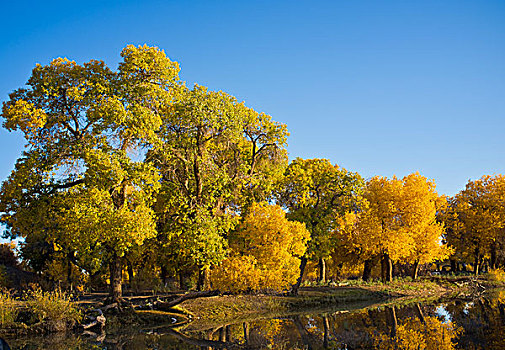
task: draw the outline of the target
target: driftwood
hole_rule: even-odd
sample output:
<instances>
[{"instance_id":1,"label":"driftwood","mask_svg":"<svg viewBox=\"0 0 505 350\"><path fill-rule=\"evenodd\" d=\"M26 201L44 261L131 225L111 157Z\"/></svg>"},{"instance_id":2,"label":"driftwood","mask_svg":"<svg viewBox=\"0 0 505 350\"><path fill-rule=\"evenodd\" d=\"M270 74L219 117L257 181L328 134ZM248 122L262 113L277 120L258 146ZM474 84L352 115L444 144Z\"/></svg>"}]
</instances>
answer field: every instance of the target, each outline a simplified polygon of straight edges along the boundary
<instances>
[{"instance_id":1,"label":"driftwood","mask_svg":"<svg viewBox=\"0 0 505 350\"><path fill-rule=\"evenodd\" d=\"M209 297L216 296L220 294L219 290L215 290L211 291L202 291L190 292L183 295L174 299L174 300L166 302L160 302L156 304L157 308L161 310L164 310L169 309L187 300L200 298L203 297Z\"/></svg>"}]
</instances>

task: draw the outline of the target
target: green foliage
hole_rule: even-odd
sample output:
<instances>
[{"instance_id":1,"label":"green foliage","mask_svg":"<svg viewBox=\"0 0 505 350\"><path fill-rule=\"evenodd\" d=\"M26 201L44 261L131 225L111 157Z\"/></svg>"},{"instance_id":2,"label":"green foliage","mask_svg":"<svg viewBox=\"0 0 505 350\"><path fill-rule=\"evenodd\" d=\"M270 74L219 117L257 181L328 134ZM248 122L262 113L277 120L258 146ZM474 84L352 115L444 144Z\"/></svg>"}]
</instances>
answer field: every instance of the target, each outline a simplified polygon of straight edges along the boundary
<instances>
[{"instance_id":1,"label":"green foliage","mask_svg":"<svg viewBox=\"0 0 505 350\"><path fill-rule=\"evenodd\" d=\"M161 146L150 150L148 160L157 167L162 175L161 188L155 206L160 234L157 241L157 250L162 253L161 263L172 262L167 268L180 270L187 269L207 269L223 260L227 252L227 242L225 238L236 226L239 221L238 211L246 212L249 205L255 200L262 200L268 196L274 183L281 174L287 161L285 148L287 133L285 125L272 121L270 116L256 112L226 93L210 91L203 86L195 85L193 89L183 88L181 98L165 111L160 132Z\"/></svg>"},{"instance_id":2,"label":"green foliage","mask_svg":"<svg viewBox=\"0 0 505 350\"><path fill-rule=\"evenodd\" d=\"M127 46L121 54L123 59L117 71L112 71L103 62L94 60L80 65L67 59L56 59L46 66L36 65L25 88L15 90L2 108L3 126L9 130L22 130L27 142L27 149L17 161L15 170L3 184L0 193L1 220L8 225L11 235L27 237L27 242L43 241L54 245L49 253L61 252L63 257L91 272L103 263L112 265L155 234L154 214L150 206L160 186L158 172L150 163L142 162L145 148L158 143L157 131L162 123L161 113L171 105L179 93L178 65L170 60L158 48ZM40 260L50 260L54 256L45 256ZM121 279L110 278L117 284Z\"/></svg>"},{"instance_id":3,"label":"green foliage","mask_svg":"<svg viewBox=\"0 0 505 350\"><path fill-rule=\"evenodd\" d=\"M305 259L332 259L331 269L348 273L364 260L421 264L445 258L453 251L439 241L445 227L434 219L436 212L447 228L445 240L457 249L456 257L465 260L474 259L478 267L487 258L493 266L504 260L505 181L502 175L469 182L466 189L448 201L448 208L442 208L433 183L416 173L401 179L372 178L366 189L361 176L322 159L296 159L288 165L286 125L276 122L267 114L257 112L223 91L212 91L200 85L189 88L179 80L179 66L156 47L130 45L123 49L117 71L96 60L80 64L62 57L35 67L25 87L15 90L3 104L1 114L6 130L23 132L27 146L0 190L0 222L6 225L10 236L25 238L20 250L23 261L37 271L71 285L89 280L110 280L114 297L119 297L123 265L127 261L137 272L137 286L155 284L158 277L146 271L163 269L164 277L177 274L193 276L220 264L229 271L241 268L244 274L262 271L250 285L253 290L269 285L278 290L294 278L300 253L279 249L280 241L288 235L274 237L263 233L277 230L257 222L253 226L250 214L258 210L256 203L274 200L288 211L287 218L304 224L311 240L301 239ZM0 245L0 259L5 265L14 266L18 263L11 247ZM282 216L279 233L288 226L301 233ZM0 271L0 285L7 284L5 271ZM277 272L285 278L279 285ZM270 250L257 247L271 245Z\"/></svg>"},{"instance_id":4,"label":"green foliage","mask_svg":"<svg viewBox=\"0 0 505 350\"><path fill-rule=\"evenodd\" d=\"M304 223L311 234L311 240L309 244L308 254L315 258L328 257L333 248L331 241L331 231L335 224L335 220L349 210L358 210L365 182L359 174L350 172L345 169L331 163L325 159L305 159L298 158L290 163L280 184L277 197L279 204L289 210L288 218Z\"/></svg>"}]
</instances>

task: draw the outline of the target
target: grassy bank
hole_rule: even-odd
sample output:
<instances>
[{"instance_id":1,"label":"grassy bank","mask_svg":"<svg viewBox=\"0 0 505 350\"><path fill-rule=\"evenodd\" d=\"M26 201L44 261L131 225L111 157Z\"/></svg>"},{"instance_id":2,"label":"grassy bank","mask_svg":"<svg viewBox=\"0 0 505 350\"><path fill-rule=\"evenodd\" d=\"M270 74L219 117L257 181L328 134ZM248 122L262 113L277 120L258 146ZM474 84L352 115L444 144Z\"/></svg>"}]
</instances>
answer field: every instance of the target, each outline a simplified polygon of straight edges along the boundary
<instances>
[{"instance_id":1,"label":"grassy bank","mask_svg":"<svg viewBox=\"0 0 505 350\"><path fill-rule=\"evenodd\" d=\"M320 311L327 312L350 311L378 305L402 304L444 298L454 298L471 297L490 289L504 287L502 282L491 281L483 277L478 279L468 276L460 277L425 278L413 281L409 279L397 279L389 283L382 283L378 281L366 282L359 280L352 280L324 285L310 285L302 287L298 296L252 295L222 296L189 300L179 305L179 309L191 316L193 321L185 327L192 330L205 329L216 325L229 324L250 319L286 316L295 313Z\"/></svg>"},{"instance_id":2,"label":"grassy bank","mask_svg":"<svg viewBox=\"0 0 505 350\"><path fill-rule=\"evenodd\" d=\"M465 276L426 277L415 281L408 279L396 279L392 282L384 284L378 281L366 282L359 280L349 280L336 283L304 285L297 296L285 295L225 295L187 300L178 305L172 310L164 311L152 310L154 300L164 296L134 296L125 298L134 307L124 307L121 311L113 310L107 311L106 332L114 333L119 332L126 326L139 327L183 327L190 330L202 330L225 324L229 324L262 318L280 317L307 312L344 312L382 305L401 304L446 298L475 297L487 290L498 287L504 288L503 282L492 278ZM38 289L18 298L3 292L0 308L0 329L6 334L27 334L67 330L83 322L83 315L93 309L103 307L102 301L105 295L88 296L79 302L71 301L68 295L60 292L43 292Z\"/></svg>"},{"instance_id":3,"label":"grassy bank","mask_svg":"<svg viewBox=\"0 0 505 350\"><path fill-rule=\"evenodd\" d=\"M36 288L18 296L6 290L0 290L0 330L5 334L26 334L41 333L65 331L72 328L82 320L82 313L78 306L73 302L68 294L58 290L50 292L45 292L38 288Z\"/></svg>"}]
</instances>

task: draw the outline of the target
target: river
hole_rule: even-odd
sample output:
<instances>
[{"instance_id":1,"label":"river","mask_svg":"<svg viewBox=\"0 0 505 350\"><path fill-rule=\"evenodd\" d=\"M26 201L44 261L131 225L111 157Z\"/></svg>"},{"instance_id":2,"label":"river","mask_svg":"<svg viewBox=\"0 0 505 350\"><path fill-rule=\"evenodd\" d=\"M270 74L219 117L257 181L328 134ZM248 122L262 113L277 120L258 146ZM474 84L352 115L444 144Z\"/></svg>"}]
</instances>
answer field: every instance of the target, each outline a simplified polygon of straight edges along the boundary
<instances>
[{"instance_id":1,"label":"river","mask_svg":"<svg viewBox=\"0 0 505 350\"><path fill-rule=\"evenodd\" d=\"M112 334L61 334L43 337L5 339L11 349L49 349L53 350L66 349L150 349L154 350L169 349L413 349L443 350L448 349L505 349L505 291L495 291L474 299L441 300L428 302L413 302L381 304L350 311L307 312L280 317L241 321L231 324L219 324L203 327L190 323L175 330L167 326L144 329L122 329Z\"/></svg>"}]
</instances>

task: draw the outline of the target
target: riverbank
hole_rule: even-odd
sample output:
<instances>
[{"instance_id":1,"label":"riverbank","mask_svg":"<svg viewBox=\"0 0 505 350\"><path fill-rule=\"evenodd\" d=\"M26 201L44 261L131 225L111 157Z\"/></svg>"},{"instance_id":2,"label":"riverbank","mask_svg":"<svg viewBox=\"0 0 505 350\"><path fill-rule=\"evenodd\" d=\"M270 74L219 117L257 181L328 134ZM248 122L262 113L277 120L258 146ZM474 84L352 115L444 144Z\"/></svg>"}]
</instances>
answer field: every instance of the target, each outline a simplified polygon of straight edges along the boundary
<instances>
[{"instance_id":1,"label":"riverbank","mask_svg":"<svg viewBox=\"0 0 505 350\"><path fill-rule=\"evenodd\" d=\"M163 295L125 297L128 306L118 310L113 308L105 312L107 320L104 331L114 333L126 325L132 326L149 327L160 326L183 327L194 330L205 329L217 324L229 324L249 319L281 317L306 311L322 310L336 312L345 312L369 307L373 305L398 304L440 298L460 298L476 296L486 290L497 287L504 287L503 283L491 280L483 277L477 278L470 276L446 276L442 277L428 277L413 281L409 279L398 279L386 284L377 281L367 282L359 280L350 280L322 285L307 285L301 288L298 296L286 295L221 295L187 300L168 310L156 310L166 300L176 298L182 294L175 293ZM13 322L2 327L3 333L27 334L59 330L50 318L36 324L28 324L29 318L25 313L21 320L26 322ZM83 315L88 314L90 310L104 308L102 302L104 295L97 294L85 296L72 303L72 307L78 307ZM69 327L62 327L67 322L60 318L58 324L61 328L68 329ZM22 301L15 300L18 310L23 310ZM67 297L64 301L65 307L70 308ZM47 303L54 309L57 302ZM82 318L81 323L86 323Z\"/></svg>"},{"instance_id":2,"label":"riverbank","mask_svg":"<svg viewBox=\"0 0 505 350\"><path fill-rule=\"evenodd\" d=\"M503 283L495 283L481 277L477 279L470 276L461 277L443 277L425 278L414 281L407 279L398 279L386 284L377 281L369 282L364 282L360 280L344 281L340 283L331 283L327 285L307 286L301 288L298 296L262 295L251 295L219 296L189 300L185 301L177 306L178 310L190 316L193 321L184 327L192 330L205 329L216 324L234 323L238 320L261 318L281 317L310 310L325 310L329 312L345 312L369 307L373 305L395 304L402 304L425 300L445 298L458 298L475 296L489 289L503 287Z\"/></svg>"}]
</instances>

